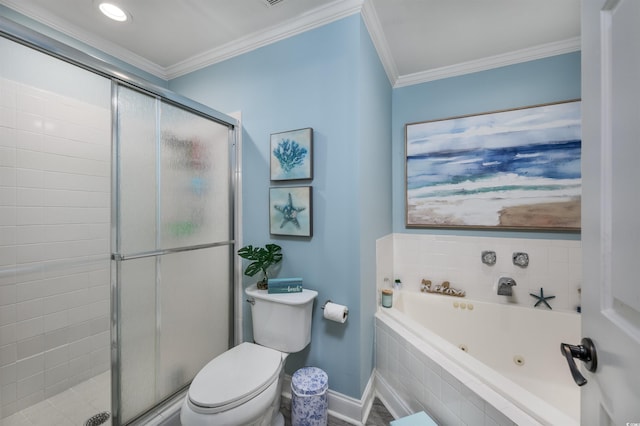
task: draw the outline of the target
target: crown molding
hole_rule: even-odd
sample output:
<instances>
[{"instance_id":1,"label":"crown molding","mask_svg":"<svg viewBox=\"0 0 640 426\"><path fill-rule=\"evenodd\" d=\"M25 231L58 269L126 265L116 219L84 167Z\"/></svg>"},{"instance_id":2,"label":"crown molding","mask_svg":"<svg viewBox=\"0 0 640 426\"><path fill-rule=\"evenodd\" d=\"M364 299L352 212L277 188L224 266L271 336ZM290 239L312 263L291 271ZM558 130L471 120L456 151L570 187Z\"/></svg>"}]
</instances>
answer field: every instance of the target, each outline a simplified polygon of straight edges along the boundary
<instances>
[{"instance_id":1,"label":"crown molding","mask_svg":"<svg viewBox=\"0 0 640 426\"><path fill-rule=\"evenodd\" d=\"M393 87L396 88L418 84L436 80L458 76L525 62L577 51L581 50L581 41L579 36L562 41L549 43L500 55L497 55L476 60L416 73L404 75L397 78Z\"/></svg>"},{"instance_id":2,"label":"crown molding","mask_svg":"<svg viewBox=\"0 0 640 426\"><path fill-rule=\"evenodd\" d=\"M345 17L358 13L362 10L363 0L338 0L314 10L307 14L293 18L283 23L252 34L190 58L168 67L165 70L168 79L172 79L251 51L259 48L327 24Z\"/></svg>"},{"instance_id":3,"label":"crown molding","mask_svg":"<svg viewBox=\"0 0 640 426\"><path fill-rule=\"evenodd\" d=\"M164 80L167 80L165 68L134 53L129 50L94 35L50 14L42 9L35 7L26 8L22 2L18 0L2 0L2 4L19 13L62 34L107 54L139 69ZM66 42L64 39L59 41Z\"/></svg>"},{"instance_id":4,"label":"crown molding","mask_svg":"<svg viewBox=\"0 0 640 426\"><path fill-rule=\"evenodd\" d=\"M375 10L370 0L337 0L301 16L289 20L282 24L257 32L167 67L163 67L115 44L81 29L39 8L27 8L18 0L1 0L3 5L62 34L96 49L163 80L169 80L279 41L327 24L353 14L360 13L389 80L394 88L398 88L520 63L580 50L580 36L558 42L550 43L512 52L411 74L400 75Z\"/></svg>"},{"instance_id":5,"label":"crown molding","mask_svg":"<svg viewBox=\"0 0 640 426\"><path fill-rule=\"evenodd\" d=\"M379 19L377 14L370 0L366 0L363 5L361 12L362 17L385 71L389 80L392 85L396 82L399 77L398 71Z\"/></svg>"},{"instance_id":6,"label":"crown molding","mask_svg":"<svg viewBox=\"0 0 640 426\"><path fill-rule=\"evenodd\" d=\"M205 67L231 58L327 24L340 19L361 12L364 0L338 0L316 9L308 13L262 31L254 33L222 46L192 57L186 60L167 67L163 67L115 44L72 25L65 21L54 16L39 8L27 8L18 0L1 0L3 4L15 11L77 41L81 42L164 80L169 80Z\"/></svg>"}]
</instances>

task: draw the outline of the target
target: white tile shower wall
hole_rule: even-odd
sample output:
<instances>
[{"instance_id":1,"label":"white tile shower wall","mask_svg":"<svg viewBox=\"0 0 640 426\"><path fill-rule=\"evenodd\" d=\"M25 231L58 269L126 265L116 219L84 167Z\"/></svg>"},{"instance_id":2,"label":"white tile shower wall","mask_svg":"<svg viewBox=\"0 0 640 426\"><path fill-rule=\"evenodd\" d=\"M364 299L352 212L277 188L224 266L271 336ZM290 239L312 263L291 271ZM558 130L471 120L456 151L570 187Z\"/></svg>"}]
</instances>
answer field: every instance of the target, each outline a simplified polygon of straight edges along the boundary
<instances>
[{"instance_id":1,"label":"white tile shower wall","mask_svg":"<svg viewBox=\"0 0 640 426\"><path fill-rule=\"evenodd\" d=\"M468 298L497 303L507 303L533 307L536 300L529 293L538 294L543 287L545 296L556 296L548 302L555 310L574 311L580 304L580 288L582 279L581 266L581 241L567 240L532 239L403 234L394 234L392 243L393 259L392 266L393 278L401 278L404 288L414 291L419 290L421 279L427 279L438 285L444 281L449 281L451 286L465 291ZM497 296L497 282L503 276L514 278L517 284L513 289L513 297ZM511 255L515 252L526 252L529 256L529 267L522 268L513 264ZM486 250L495 251L497 255L497 262L492 267L481 263L481 253ZM389 243L386 237L378 243L387 248ZM383 277L378 276L379 285Z\"/></svg>"},{"instance_id":2,"label":"white tile shower wall","mask_svg":"<svg viewBox=\"0 0 640 426\"><path fill-rule=\"evenodd\" d=\"M1 416L5 417L109 369L109 319L110 157L110 120L109 99L101 106L63 96L6 79L0 79L0 400Z\"/></svg>"}]
</instances>

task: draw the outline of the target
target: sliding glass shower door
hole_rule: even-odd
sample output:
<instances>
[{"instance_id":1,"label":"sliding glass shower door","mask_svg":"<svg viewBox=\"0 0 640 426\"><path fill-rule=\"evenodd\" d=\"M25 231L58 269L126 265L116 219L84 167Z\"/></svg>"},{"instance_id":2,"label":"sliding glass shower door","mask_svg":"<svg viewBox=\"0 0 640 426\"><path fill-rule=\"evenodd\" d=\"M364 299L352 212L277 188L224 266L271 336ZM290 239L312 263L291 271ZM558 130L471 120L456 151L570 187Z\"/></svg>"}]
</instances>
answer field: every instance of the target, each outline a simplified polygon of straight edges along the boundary
<instances>
[{"instance_id":1,"label":"sliding glass shower door","mask_svg":"<svg viewBox=\"0 0 640 426\"><path fill-rule=\"evenodd\" d=\"M114 314L112 319L113 357L117 368L113 369L113 409L116 423L126 424L186 387L197 373L209 360L228 349L231 343L233 262L232 130L227 126L127 86L114 83L115 110L114 117L114 216L112 269Z\"/></svg>"}]
</instances>

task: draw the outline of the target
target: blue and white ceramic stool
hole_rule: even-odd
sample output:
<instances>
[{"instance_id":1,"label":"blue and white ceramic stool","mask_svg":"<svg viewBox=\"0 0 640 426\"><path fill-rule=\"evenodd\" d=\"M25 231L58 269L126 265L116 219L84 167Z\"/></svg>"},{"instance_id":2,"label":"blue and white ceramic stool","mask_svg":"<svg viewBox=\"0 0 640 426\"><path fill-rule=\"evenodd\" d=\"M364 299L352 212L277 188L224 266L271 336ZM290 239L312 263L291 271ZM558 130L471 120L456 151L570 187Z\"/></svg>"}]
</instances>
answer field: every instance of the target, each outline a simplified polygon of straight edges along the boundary
<instances>
[{"instance_id":1,"label":"blue and white ceramic stool","mask_svg":"<svg viewBox=\"0 0 640 426\"><path fill-rule=\"evenodd\" d=\"M328 376L324 371L316 367L305 367L298 370L293 374L291 382L292 400L292 426L326 426L328 418L328 400L327 396L328 384Z\"/></svg>"}]
</instances>

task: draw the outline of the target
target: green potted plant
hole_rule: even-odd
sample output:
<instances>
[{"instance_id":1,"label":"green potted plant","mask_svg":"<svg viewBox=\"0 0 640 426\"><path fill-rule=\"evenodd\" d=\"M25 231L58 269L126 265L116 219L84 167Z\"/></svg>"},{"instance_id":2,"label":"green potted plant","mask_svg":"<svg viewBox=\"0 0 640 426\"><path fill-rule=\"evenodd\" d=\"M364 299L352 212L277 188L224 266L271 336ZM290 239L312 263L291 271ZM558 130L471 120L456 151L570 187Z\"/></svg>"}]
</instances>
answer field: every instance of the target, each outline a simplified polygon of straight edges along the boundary
<instances>
[{"instance_id":1,"label":"green potted plant","mask_svg":"<svg viewBox=\"0 0 640 426\"><path fill-rule=\"evenodd\" d=\"M270 244L266 244L265 247L254 247L250 245L245 246L238 250L238 255L243 258L252 261L245 269L244 274L251 277L257 273L262 271L262 279L256 284L259 289L268 289L268 271L269 267L278 263L282 260L281 248L278 244Z\"/></svg>"}]
</instances>

